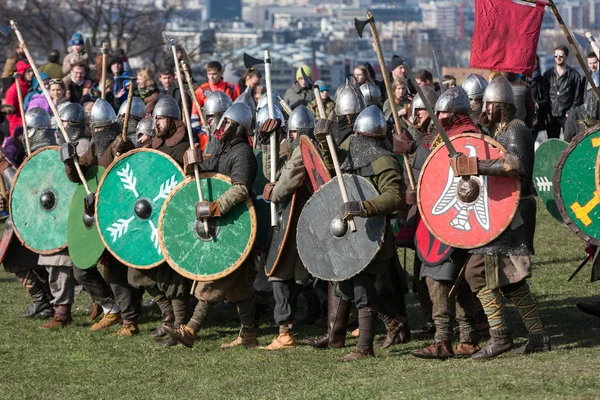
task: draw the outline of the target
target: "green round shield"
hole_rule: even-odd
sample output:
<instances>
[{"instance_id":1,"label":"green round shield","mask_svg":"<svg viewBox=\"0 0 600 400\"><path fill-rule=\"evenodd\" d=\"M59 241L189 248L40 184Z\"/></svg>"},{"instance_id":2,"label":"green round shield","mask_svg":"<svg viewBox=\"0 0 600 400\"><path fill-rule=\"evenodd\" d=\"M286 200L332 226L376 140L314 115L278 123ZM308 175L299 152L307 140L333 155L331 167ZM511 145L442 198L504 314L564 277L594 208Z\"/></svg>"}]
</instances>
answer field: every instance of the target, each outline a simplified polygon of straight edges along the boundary
<instances>
[{"instance_id":1,"label":"green round shield","mask_svg":"<svg viewBox=\"0 0 600 400\"><path fill-rule=\"evenodd\" d=\"M182 170L177 163L164 153L150 149L135 149L114 161L106 171L98 187L96 205L96 223L102 240L107 248L120 262L131 267L141 269L150 269L164 262L164 256L159 245L158 234L158 219L163 203L170 193L184 178Z\"/></svg>"},{"instance_id":2,"label":"green round shield","mask_svg":"<svg viewBox=\"0 0 600 400\"><path fill-rule=\"evenodd\" d=\"M256 237L256 214L251 200L238 204L223 216L208 219L211 238L207 239L198 233L203 223L196 220L195 204L199 199L195 180L188 178L174 189L163 205L159 222L159 235L161 248L170 266L183 276L200 281L209 281L219 279L235 271L250 254ZM224 175L213 173L202 173L200 177L203 198L207 201L215 201L231 186L229 178Z\"/></svg>"},{"instance_id":3,"label":"green round shield","mask_svg":"<svg viewBox=\"0 0 600 400\"><path fill-rule=\"evenodd\" d=\"M558 209L566 225L575 233L587 242L600 247L600 197L596 188L595 174L596 168L596 158L600 144L600 131L590 132L576 136L564 151L560 155L553 178L554 195Z\"/></svg>"},{"instance_id":4,"label":"green round shield","mask_svg":"<svg viewBox=\"0 0 600 400\"><path fill-rule=\"evenodd\" d=\"M51 254L64 249L67 245L67 220L72 197L77 185L67 178L64 165L60 158L58 146L49 146L38 150L29 156L20 167L16 174L10 196L10 213L16 235L23 244L32 251L42 254Z\"/></svg>"},{"instance_id":5,"label":"green round shield","mask_svg":"<svg viewBox=\"0 0 600 400\"><path fill-rule=\"evenodd\" d=\"M563 220L557 207L554 194L552 179L554 174L554 170L560 155L567 147L567 143L559 139L550 139L543 142L536 151L533 173L533 182L541 202L543 203L547 211L559 222L563 224Z\"/></svg>"},{"instance_id":6,"label":"green round shield","mask_svg":"<svg viewBox=\"0 0 600 400\"><path fill-rule=\"evenodd\" d=\"M102 241L93 216L84 215L84 202L87 196L87 192L82 184L79 184L74 193L69 211L67 230L67 240L69 248L69 254L75 266L81 269L87 269L95 265L105 249L104 243ZM105 169L100 166L93 166L86 171L85 176L89 189L94 193L97 189L98 185L104 173Z\"/></svg>"},{"instance_id":7,"label":"green round shield","mask_svg":"<svg viewBox=\"0 0 600 400\"><path fill-rule=\"evenodd\" d=\"M268 178L264 176L262 165L263 165L262 159L263 155L261 149L254 149L254 152L258 167L256 177L253 183L252 189L256 196L256 200L254 204L257 216L257 232L255 244L255 247L262 247L267 244L270 228L270 204L268 201L264 200L262 196L265 185L269 182Z\"/></svg>"}]
</instances>

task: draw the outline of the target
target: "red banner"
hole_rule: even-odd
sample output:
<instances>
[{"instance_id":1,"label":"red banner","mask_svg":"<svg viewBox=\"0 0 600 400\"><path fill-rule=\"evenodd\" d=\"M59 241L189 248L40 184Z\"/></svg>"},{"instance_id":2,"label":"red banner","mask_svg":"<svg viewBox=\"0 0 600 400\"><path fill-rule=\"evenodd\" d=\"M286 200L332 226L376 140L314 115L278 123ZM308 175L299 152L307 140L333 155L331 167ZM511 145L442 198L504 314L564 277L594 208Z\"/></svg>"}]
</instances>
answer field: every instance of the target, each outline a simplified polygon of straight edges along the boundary
<instances>
[{"instance_id":1,"label":"red banner","mask_svg":"<svg viewBox=\"0 0 600 400\"><path fill-rule=\"evenodd\" d=\"M544 11L545 3L539 0L535 6L518 4L510 0L475 0L475 22L470 63L471 68L477 68L498 71L511 72L525 75L531 77L535 66L535 59Z\"/></svg>"}]
</instances>

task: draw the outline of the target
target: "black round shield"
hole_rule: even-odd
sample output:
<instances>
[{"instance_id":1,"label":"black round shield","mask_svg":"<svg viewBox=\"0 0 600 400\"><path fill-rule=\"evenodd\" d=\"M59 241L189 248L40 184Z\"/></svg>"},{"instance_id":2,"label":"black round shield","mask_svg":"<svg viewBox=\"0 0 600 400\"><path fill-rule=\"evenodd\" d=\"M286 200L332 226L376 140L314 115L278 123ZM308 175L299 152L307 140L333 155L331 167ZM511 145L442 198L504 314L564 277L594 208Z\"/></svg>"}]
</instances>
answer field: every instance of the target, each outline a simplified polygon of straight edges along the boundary
<instances>
[{"instance_id":1,"label":"black round shield","mask_svg":"<svg viewBox=\"0 0 600 400\"><path fill-rule=\"evenodd\" d=\"M356 232L352 232L348 229L344 235L338 238L331 233L331 222L335 219L339 219L342 199L338 183L336 177L318 189L304 206L299 218L297 232L297 241L298 251L303 263L309 272L317 278L329 281L341 281L346 280L359 273L366 268L380 250L383 241L386 225L385 217L355 218ZM350 201L363 201L375 197L378 193L374 186L366 179L360 176L343 174L343 178Z\"/></svg>"}]
</instances>

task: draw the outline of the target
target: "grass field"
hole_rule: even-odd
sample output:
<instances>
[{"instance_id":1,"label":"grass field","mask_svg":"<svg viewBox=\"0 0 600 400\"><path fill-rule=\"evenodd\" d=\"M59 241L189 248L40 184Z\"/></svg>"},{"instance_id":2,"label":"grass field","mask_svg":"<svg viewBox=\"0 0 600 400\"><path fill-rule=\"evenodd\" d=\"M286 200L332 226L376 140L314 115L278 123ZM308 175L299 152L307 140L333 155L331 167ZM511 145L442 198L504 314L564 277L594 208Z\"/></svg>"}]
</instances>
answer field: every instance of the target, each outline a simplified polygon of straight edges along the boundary
<instances>
[{"instance_id":1,"label":"grass field","mask_svg":"<svg viewBox=\"0 0 600 400\"><path fill-rule=\"evenodd\" d=\"M357 341L349 338L347 349L321 351L302 346L295 349L272 353L256 349L218 350L218 344L235 338L237 327L232 310L222 309L213 314L209 327L201 332L194 348L175 347L166 349L155 345L148 333L158 325L159 314L153 309L145 314L140 336L132 338L111 337L107 332L95 333L88 330L90 323L84 310L89 303L89 296L85 293L77 296L74 308L74 324L59 331L50 332L39 330L40 320L22 320L16 316L29 302L28 296L13 276L0 271L0 399L7 399L258 399L489 398L600 398L600 320L581 313L574 307L577 301L593 302L600 299L599 287L589 283L589 265L569 284L567 278L584 256L582 242L567 228L558 224L543 209L539 209L534 276L529 283L540 304L542 318L552 339L553 352L526 356L508 354L487 362L474 362L469 359L442 361L417 359L409 355L410 351L430 343L430 338L418 337L410 343L393 347L390 351L376 349L377 358L353 363L340 363L341 359ZM527 333L514 308L508 310L510 325L521 344ZM277 331L272 321L263 320L259 334L260 345L268 344ZM415 295L409 295L411 324L416 328L422 323ZM298 339L323 332L318 327L297 325Z\"/></svg>"}]
</instances>

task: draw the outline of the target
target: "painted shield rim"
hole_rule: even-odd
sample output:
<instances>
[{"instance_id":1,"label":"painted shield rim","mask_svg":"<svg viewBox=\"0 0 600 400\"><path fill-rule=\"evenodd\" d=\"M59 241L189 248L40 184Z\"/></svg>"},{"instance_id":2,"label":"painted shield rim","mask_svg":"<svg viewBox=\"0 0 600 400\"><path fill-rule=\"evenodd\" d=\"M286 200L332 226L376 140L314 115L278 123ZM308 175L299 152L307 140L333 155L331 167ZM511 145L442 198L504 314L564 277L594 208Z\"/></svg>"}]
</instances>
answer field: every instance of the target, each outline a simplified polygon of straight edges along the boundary
<instances>
[{"instance_id":1,"label":"painted shield rim","mask_svg":"<svg viewBox=\"0 0 600 400\"><path fill-rule=\"evenodd\" d=\"M328 279L322 278L312 273L302 259L300 248L298 248L298 254L304 266L311 275L319 279L332 282L341 282L350 279L364 271L375 258L381 249L384 241L388 223L388 219L385 217L369 217L372 218L383 218L383 224L380 239L381 239L381 243L376 250L368 263L358 271L351 275L343 278L337 277L334 279ZM360 180L364 180L366 184L370 185L377 194L379 194L379 192L375 186L367 179L359 175L347 173L342 173L342 177L348 177L351 179L355 177ZM308 200L300 213L298 225L296 229L296 237L299 237L300 221L308 208L306 206L312 201L313 197L312 195ZM338 178L335 175L331 180L320 187L317 191L321 190L329 184L335 187L339 190L338 183L333 181Z\"/></svg>"},{"instance_id":2,"label":"painted shield rim","mask_svg":"<svg viewBox=\"0 0 600 400\"><path fill-rule=\"evenodd\" d=\"M274 273L282 256L282 254L288 243L286 242L289 240L291 221L294 216L295 209L296 203L296 192L295 190L290 201L290 208L288 220L286 222L285 226L285 230L281 246L273 263L270 274L267 271L267 263L265 263L264 269L267 277L271 277ZM268 259L268 254L267 256L266 262ZM270 246L269 250L272 248Z\"/></svg>"},{"instance_id":3,"label":"painted shield rim","mask_svg":"<svg viewBox=\"0 0 600 400\"><path fill-rule=\"evenodd\" d=\"M326 165L320 152L310 138L303 134L300 138L300 145L302 154L303 154L302 149L303 147L308 148L308 151L318 156L318 158L322 165L323 169L326 173L329 179L323 184L325 184L331 181L332 177L330 172ZM310 188L312 193L316 192L320 187L315 190L311 183ZM303 165L304 163L304 157L303 159Z\"/></svg>"},{"instance_id":4,"label":"painted shield rim","mask_svg":"<svg viewBox=\"0 0 600 400\"><path fill-rule=\"evenodd\" d=\"M98 196L106 178L115 165L123 159L136 153L146 152L155 153L165 158L173 164L184 178L185 176L183 170L178 163L171 158L168 154L151 148L137 148L139 149L134 149L114 159L112 163L106 169L98 185L96 192L96 197L94 215L95 222L101 239L105 247L118 261L127 266L136 269L143 270L147 270L155 268L166 261L164 254L160 261L154 263L147 266L138 266L130 263L124 260L111 249L108 245L100 228L100 225L98 221L98 208L99 202ZM159 214L159 221L160 218L162 214Z\"/></svg>"},{"instance_id":5,"label":"painted shield rim","mask_svg":"<svg viewBox=\"0 0 600 400\"><path fill-rule=\"evenodd\" d=\"M442 149L446 149L445 143L436 147L427 158L421 169L421 173L417 185L417 203L420 216L428 229L437 239L446 244L456 248L467 249L472 249L480 247L490 243L502 234L512 222L519 207L521 189L519 180L515 180L516 184L516 199L515 204L508 220L504 225L502 229L497 232L494 236L476 245L466 246L458 244L450 243L438 236L434 230L432 230L430 225L426 218L423 217L424 213L422 209L420 189L423 176L423 172L429 164L432 158ZM496 148L503 153L506 154L506 149L498 142L492 138L483 134L471 133L464 133L451 137L450 140L452 141L463 138L473 138L481 140Z\"/></svg>"},{"instance_id":6,"label":"painted shield rim","mask_svg":"<svg viewBox=\"0 0 600 400\"><path fill-rule=\"evenodd\" d=\"M16 236L23 246L35 253L45 255L49 255L54 254L63 250L67 248L68 244L66 240L66 229L65 232L65 244L50 250L45 250L41 251L33 248L24 241L19 232L16 226L13 221L12 210L13 191L16 185L15 184L22 170L33 157L40 153L44 151L51 150L60 151L60 146L45 146L35 151L28 156L24 160L17 170L11 188L9 198L9 204L10 216L11 222L13 226L13 231Z\"/></svg>"},{"instance_id":7,"label":"painted shield rim","mask_svg":"<svg viewBox=\"0 0 600 400\"><path fill-rule=\"evenodd\" d=\"M553 181L554 195L558 210L562 217L564 222L569 228L569 229L586 242L596 246L600 246L600 239L592 237L580 229L570 217L565 207L561 192L560 184L561 180L562 170L568 157L578 144L591 135L599 132L596 127L594 130L590 129L574 137L563 152L560 155L554 170ZM598 169L598 159L599 155L596 160L595 173L595 180L596 186L598 181L597 175Z\"/></svg>"},{"instance_id":8,"label":"painted shield rim","mask_svg":"<svg viewBox=\"0 0 600 400\"><path fill-rule=\"evenodd\" d=\"M225 277L229 275L239 268L247 259L252 251L256 237L257 227L257 220L253 202L250 198L246 198L245 202L250 214L251 231L246 247L237 261L228 268L216 274L201 276L192 274L180 268L170 257L163 239L163 223L166 209L174 195L185 186L190 183L195 182L195 178L191 177L186 177L183 181L176 186L166 198L161 209L158 222L158 228L159 244L166 261L172 269L184 277L195 281L204 282L217 280ZM205 172L199 174L200 179L219 179L231 184L231 179L227 176L222 174L211 172Z\"/></svg>"}]
</instances>

